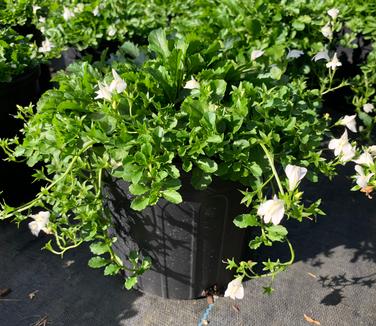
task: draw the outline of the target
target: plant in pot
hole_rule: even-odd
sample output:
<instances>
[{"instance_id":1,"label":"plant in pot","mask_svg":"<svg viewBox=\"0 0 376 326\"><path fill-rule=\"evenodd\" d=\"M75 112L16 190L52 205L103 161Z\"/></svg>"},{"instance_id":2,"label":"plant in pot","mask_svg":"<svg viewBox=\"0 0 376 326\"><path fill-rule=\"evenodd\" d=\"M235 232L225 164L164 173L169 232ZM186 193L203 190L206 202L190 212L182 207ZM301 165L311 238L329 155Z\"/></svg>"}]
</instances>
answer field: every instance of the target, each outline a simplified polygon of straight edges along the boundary
<instances>
[{"instance_id":1,"label":"plant in pot","mask_svg":"<svg viewBox=\"0 0 376 326\"><path fill-rule=\"evenodd\" d=\"M193 9L193 2L189 1L183 4L173 1L131 1L125 0L97 1L81 1L71 0L69 1L57 1L50 3L39 2L40 9L37 10L34 21L37 27L43 32L44 36L57 46L65 49L72 48L82 53L77 53L77 57L89 55L98 60L102 51L106 49L113 53L124 41L130 41L140 44L146 44L148 34L154 29L167 26L172 17L187 15Z\"/></svg>"},{"instance_id":2,"label":"plant in pot","mask_svg":"<svg viewBox=\"0 0 376 326\"><path fill-rule=\"evenodd\" d=\"M218 40L209 45L193 35L168 39L162 29L150 33L148 49L127 43L108 61L94 64L76 63L55 77L58 87L45 93L39 101L35 111L32 106L22 108L20 118L24 120L23 138L2 139L0 145L10 160L25 160L29 166L36 167L34 177L45 184L34 199L18 207L2 203L1 219L12 219L18 223L28 220L32 234L46 233L51 237L44 247L59 255L88 241L93 255L88 265L95 268L103 267L105 275L124 273L126 289L138 285L142 290L167 297L193 298L201 295L202 291L216 283L222 288L232 278L231 274L222 274L223 260L227 259L227 270L235 270L236 278L231 282L226 295L239 298L242 278L272 277L290 265L294 258L293 248L287 237L287 229L281 225L282 218L302 220L322 213L318 202L304 203L298 184L304 176L314 181L320 173L333 176L335 166L352 159L356 153L345 132L342 141L335 139L328 145L335 150L336 159L328 160L322 154L324 137L329 131L329 117L320 117L321 95L331 88L309 89L302 76L284 78L283 73L274 74L270 66L257 64L258 57L241 64L232 59L237 49L224 47ZM248 245L253 249L270 246L275 242L284 242L292 257L286 262L266 260L259 264L254 261L241 261L243 244L248 235L246 231L249 226L260 229ZM334 75L336 67L332 61L326 70ZM240 200L250 208L247 214L239 204Z\"/></svg>"}]
</instances>

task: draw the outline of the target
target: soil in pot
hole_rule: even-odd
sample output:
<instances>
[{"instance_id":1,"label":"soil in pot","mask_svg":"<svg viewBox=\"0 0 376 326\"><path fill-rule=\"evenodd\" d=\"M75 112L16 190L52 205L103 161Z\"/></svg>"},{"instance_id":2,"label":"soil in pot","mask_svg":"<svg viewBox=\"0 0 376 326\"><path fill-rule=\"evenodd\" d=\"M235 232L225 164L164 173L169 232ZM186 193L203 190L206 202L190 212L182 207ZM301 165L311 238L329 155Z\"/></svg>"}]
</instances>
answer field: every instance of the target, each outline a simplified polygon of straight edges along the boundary
<instances>
[{"instance_id":1,"label":"soil in pot","mask_svg":"<svg viewBox=\"0 0 376 326\"><path fill-rule=\"evenodd\" d=\"M203 295L203 291L215 285L222 291L233 277L233 273L225 269L224 260L234 257L239 260L244 254L244 244L247 239L246 230L237 228L233 223L233 219L238 215L244 212L244 205L240 205L242 195L238 190L240 185L215 178L210 186L205 191L198 191L191 186L189 176L185 174L182 178L182 187L180 191L184 201L177 205L160 198L156 206L146 208L141 212L136 212L130 208L130 199L128 189L128 183L122 180L107 177L104 188L105 204L113 219L114 227L111 231L111 236L116 236L118 240L114 246L116 253L125 261L126 254L133 250L139 251L144 255L152 258L152 267L139 278L137 288L144 292L166 298L181 299L194 299Z\"/></svg>"}]
</instances>

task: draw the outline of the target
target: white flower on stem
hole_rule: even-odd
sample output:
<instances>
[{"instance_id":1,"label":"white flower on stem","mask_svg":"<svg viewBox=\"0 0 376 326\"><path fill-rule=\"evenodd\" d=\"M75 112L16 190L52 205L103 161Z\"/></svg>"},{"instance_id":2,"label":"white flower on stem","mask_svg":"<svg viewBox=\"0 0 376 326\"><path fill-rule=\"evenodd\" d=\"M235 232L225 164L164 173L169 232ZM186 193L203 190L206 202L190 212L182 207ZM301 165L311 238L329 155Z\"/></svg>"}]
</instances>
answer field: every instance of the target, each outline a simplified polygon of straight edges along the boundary
<instances>
[{"instance_id":1,"label":"white flower on stem","mask_svg":"<svg viewBox=\"0 0 376 326\"><path fill-rule=\"evenodd\" d=\"M345 126L351 131L355 133L357 132L356 125L356 115L352 115L352 116L345 115L343 118L338 121L338 124L341 125Z\"/></svg>"},{"instance_id":2,"label":"white flower on stem","mask_svg":"<svg viewBox=\"0 0 376 326\"><path fill-rule=\"evenodd\" d=\"M225 292L224 297L229 297L234 300L237 299L243 299L244 295L244 288L242 284L242 278L238 277L230 282L229 283Z\"/></svg>"},{"instance_id":3,"label":"white flower on stem","mask_svg":"<svg viewBox=\"0 0 376 326\"><path fill-rule=\"evenodd\" d=\"M46 22L46 18L44 17L39 17L39 20L38 21L43 24Z\"/></svg>"},{"instance_id":4,"label":"white flower on stem","mask_svg":"<svg viewBox=\"0 0 376 326\"><path fill-rule=\"evenodd\" d=\"M48 39L44 39L46 40L42 41L42 45L43 46L39 47L38 51L42 53L46 53L50 52L53 47L53 45Z\"/></svg>"},{"instance_id":5,"label":"white flower on stem","mask_svg":"<svg viewBox=\"0 0 376 326\"><path fill-rule=\"evenodd\" d=\"M367 150L372 156L376 156L376 145L373 145L369 147L368 146Z\"/></svg>"},{"instance_id":6,"label":"white flower on stem","mask_svg":"<svg viewBox=\"0 0 376 326\"><path fill-rule=\"evenodd\" d=\"M98 85L99 90L97 92L96 90L97 97L96 95L95 99L105 99L109 101L111 101L112 95L113 90L111 89L110 85L108 85L105 83L103 83L99 82Z\"/></svg>"},{"instance_id":7,"label":"white flower on stem","mask_svg":"<svg viewBox=\"0 0 376 326\"><path fill-rule=\"evenodd\" d=\"M251 53L251 60L253 61L260 57L264 54L264 51L262 50L253 50Z\"/></svg>"},{"instance_id":8,"label":"white flower on stem","mask_svg":"<svg viewBox=\"0 0 376 326\"><path fill-rule=\"evenodd\" d=\"M359 165L369 166L373 165L374 161L372 156L366 149L359 157L358 159L352 161Z\"/></svg>"},{"instance_id":9,"label":"white flower on stem","mask_svg":"<svg viewBox=\"0 0 376 326\"><path fill-rule=\"evenodd\" d=\"M84 5L83 3L79 3L75 6L74 11L76 13L82 13L84 10Z\"/></svg>"},{"instance_id":10,"label":"white flower on stem","mask_svg":"<svg viewBox=\"0 0 376 326\"><path fill-rule=\"evenodd\" d=\"M316 62L319 60L324 59L328 61L330 60L330 58L327 51L321 51L317 53L312 59L313 60Z\"/></svg>"},{"instance_id":11,"label":"white flower on stem","mask_svg":"<svg viewBox=\"0 0 376 326\"><path fill-rule=\"evenodd\" d=\"M96 6L93 10L92 12L94 16L99 16L100 12L99 11L99 6Z\"/></svg>"},{"instance_id":12,"label":"white flower on stem","mask_svg":"<svg viewBox=\"0 0 376 326\"><path fill-rule=\"evenodd\" d=\"M110 25L107 30L107 34L111 37L115 35L117 31L116 27L114 25Z\"/></svg>"},{"instance_id":13,"label":"white flower on stem","mask_svg":"<svg viewBox=\"0 0 376 326\"><path fill-rule=\"evenodd\" d=\"M270 223L271 221L274 225L278 225L282 219L284 215L285 210L284 205L284 201L280 199L278 199L276 195L270 200L268 200L262 203L259 207L257 213L264 221L266 223Z\"/></svg>"},{"instance_id":14,"label":"white flower on stem","mask_svg":"<svg viewBox=\"0 0 376 326\"><path fill-rule=\"evenodd\" d=\"M330 23L327 23L326 25L321 28L321 32L325 38L331 39L333 35L333 33L332 29L330 25Z\"/></svg>"},{"instance_id":15,"label":"white flower on stem","mask_svg":"<svg viewBox=\"0 0 376 326\"><path fill-rule=\"evenodd\" d=\"M199 89L200 85L199 84L192 75L191 78L189 81L187 81L184 87L184 89L191 89L189 90L195 89Z\"/></svg>"},{"instance_id":16,"label":"white flower on stem","mask_svg":"<svg viewBox=\"0 0 376 326\"><path fill-rule=\"evenodd\" d=\"M303 167L292 165L288 164L285 169L285 172L288 179L289 189L291 191L295 189L299 182L301 180L304 178L307 172L307 169Z\"/></svg>"},{"instance_id":17,"label":"white flower on stem","mask_svg":"<svg viewBox=\"0 0 376 326\"><path fill-rule=\"evenodd\" d=\"M292 49L294 50L289 50L289 51L286 57L288 59L292 58L293 59L298 58L304 54L304 52L299 50L296 50Z\"/></svg>"},{"instance_id":18,"label":"white flower on stem","mask_svg":"<svg viewBox=\"0 0 376 326\"><path fill-rule=\"evenodd\" d=\"M338 60L336 52L333 57L326 65L327 68L334 70L336 70L336 68L342 66L342 63Z\"/></svg>"},{"instance_id":19,"label":"white flower on stem","mask_svg":"<svg viewBox=\"0 0 376 326\"><path fill-rule=\"evenodd\" d=\"M32 9L34 16L38 10L42 8L41 7L37 5L32 5Z\"/></svg>"},{"instance_id":20,"label":"white flower on stem","mask_svg":"<svg viewBox=\"0 0 376 326\"><path fill-rule=\"evenodd\" d=\"M367 187L370 179L374 174L375 173L371 173L367 175L364 174L364 170L363 169L360 165L356 165L355 168L355 170L358 174L355 176L357 185L363 189Z\"/></svg>"},{"instance_id":21,"label":"white flower on stem","mask_svg":"<svg viewBox=\"0 0 376 326\"><path fill-rule=\"evenodd\" d=\"M29 216L35 221L30 222L28 225L30 230L33 235L38 236L40 232L41 231L42 231L48 234L51 233L50 229L46 226L49 222L50 213L47 211L41 211L37 214Z\"/></svg>"},{"instance_id":22,"label":"white flower on stem","mask_svg":"<svg viewBox=\"0 0 376 326\"><path fill-rule=\"evenodd\" d=\"M367 103L363 105L363 111L367 113L371 113L374 109L374 105L370 103Z\"/></svg>"},{"instance_id":23,"label":"white flower on stem","mask_svg":"<svg viewBox=\"0 0 376 326\"><path fill-rule=\"evenodd\" d=\"M351 160L355 155L355 148L349 143L348 138L347 130L346 129L342 136L338 139L332 139L329 143L328 147L330 148L328 149L334 150L334 155L340 157L342 162L347 162Z\"/></svg>"},{"instance_id":24,"label":"white flower on stem","mask_svg":"<svg viewBox=\"0 0 376 326\"><path fill-rule=\"evenodd\" d=\"M65 21L67 21L72 18L74 17L74 12L69 9L70 8L64 7L63 10L63 17Z\"/></svg>"},{"instance_id":25,"label":"white flower on stem","mask_svg":"<svg viewBox=\"0 0 376 326\"><path fill-rule=\"evenodd\" d=\"M339 13L339 9L335 8L332 8L328 10L327 13L332 19L336 19L337 18Z\"/></svg>"},{"instance_id":26,"label":"white flower on stem","mask_svg":"<svg viewBox=\"0 0 376 326\"><path fill-rule=\"evenodd\" d=\"M112 74L114 78L109 87L111 93L116 90L117 93L119 94L123 92L127 87L127 83L122 79L114 69L112 69Z\"/></svg>"}]
</instances>

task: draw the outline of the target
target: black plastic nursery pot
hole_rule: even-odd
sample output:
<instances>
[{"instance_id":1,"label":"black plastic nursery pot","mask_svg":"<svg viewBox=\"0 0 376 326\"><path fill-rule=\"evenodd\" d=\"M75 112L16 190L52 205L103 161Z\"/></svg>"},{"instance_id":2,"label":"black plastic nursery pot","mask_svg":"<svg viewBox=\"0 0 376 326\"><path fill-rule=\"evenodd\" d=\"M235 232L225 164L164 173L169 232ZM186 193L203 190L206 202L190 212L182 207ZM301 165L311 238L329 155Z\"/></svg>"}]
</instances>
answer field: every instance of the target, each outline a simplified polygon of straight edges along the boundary
<instances>
[{"instance_id":1,"label":"black plastic nursery pot","mask_svg":"<svg viewBox=\"0 0 376 326\"><path fill-rule=\"evenodd\" d=\"M36 66L23 74L14 78L10 83L0 83L0 137L13 137L22 126L23 123L13 117L17 112L17 105L25 106L30 104L30 102L35 102L40 94L39 79L41 71L40 66Z\"/></svg>"},{"instance_id":2,"label":"black plastic nursery pot","mask_svg":"<svg viewBox=\"0 0 376 326\"><path fill-rule=\"evenodd\" d=\"M25 106L37 100L40 93L39 83L40 67L38 66L16 78L11 83L0 83L0 138L14 137L22 127L22 121L13 117L17 112L17 105L21 105ZM2 153L0 156L0 191L4 191L0 196L8 203L12 205L18 205L25 201L33 198L33 193L37 192L37 186L32 183L32 170L24 163L4 162Z\"/></svg>"},{"instance_id":3,"label":"black plastic nursery pot","mask_svg":"<svg viewBox=\"0 0 376 326\"><path fill-rule=\"evenodd\" d=\"M130 208L130 199L127 182L115 178L107 179L104 188L105 199L104 203L113 218L114 228L110 231L112 236L116 236L118 240L114 245L115 252L125 263L127 254L132 250L140 251L142 255L152 257L152 268L139 277L136 288L146 293L156 295L164 298L181 299L193 299L203 296L203 291L215 285L222 291L233 277L233 273L225 269L224 259L231 258L239 259L243 256L247 235L245 229L239 229L233 223L233 219L238 215L244 212L244 206L240 204L242 196L238 190L242 185L215 178L212 183L206 190L200 191L193 188L188 175L183 175L182 180L182 187L180 191L184 201L180 204L173 204L163 199L159 200L156 206L146 208L141 212L136 212Z\"/></svg>"}]
</instances>

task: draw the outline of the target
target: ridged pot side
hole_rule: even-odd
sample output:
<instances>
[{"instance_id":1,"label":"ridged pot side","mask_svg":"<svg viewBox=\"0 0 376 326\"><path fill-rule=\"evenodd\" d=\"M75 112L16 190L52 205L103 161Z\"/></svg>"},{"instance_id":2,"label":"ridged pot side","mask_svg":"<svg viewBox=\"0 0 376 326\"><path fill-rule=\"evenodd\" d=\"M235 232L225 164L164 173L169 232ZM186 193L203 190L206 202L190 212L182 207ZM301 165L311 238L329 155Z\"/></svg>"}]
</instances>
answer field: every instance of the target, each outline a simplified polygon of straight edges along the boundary
<instances>
[{"instance_id":1,"label":"ridged pot side","mask_svg":"<svg viewBox=\"0 0 376 326\"><path fill-rule=\"evenodd\" d=\"M161 198L155 206L147 208L141 212L136 212L130 208L130 199L127 182L115 178L107 179L104 186L105 200L105 205L113 218L114 228L110 231L112 236L116 236L118 240L114 246L115 251L123 261L130 250L138 250L144 255L152 258L152 267L139 278L137 288L144 292L166 298L179 299L192 299L202 296L204 290L216 284L222 290L233 277L232 273L225 269L224 260L234 257L238 259L242 258L246 236L245 230L237 228L233 223L233 219L238 215L244 212L244 206L240 204L242 196L238 190L242 185L215 178L212 184L204 191L198 191L191 186L189 176L183 176L181 192L183 199L183 203L176 205Z\"/></svg>"}]
</instances>

